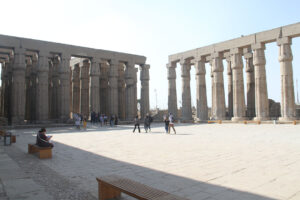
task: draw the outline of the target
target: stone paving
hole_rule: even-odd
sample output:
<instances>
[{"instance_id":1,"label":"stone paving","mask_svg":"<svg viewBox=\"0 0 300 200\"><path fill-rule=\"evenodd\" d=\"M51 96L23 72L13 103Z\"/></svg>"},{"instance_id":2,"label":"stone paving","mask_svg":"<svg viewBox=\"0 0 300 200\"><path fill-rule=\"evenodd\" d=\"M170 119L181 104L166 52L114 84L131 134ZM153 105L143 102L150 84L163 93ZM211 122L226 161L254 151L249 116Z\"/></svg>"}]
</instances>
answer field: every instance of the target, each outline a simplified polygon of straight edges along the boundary
<instances>
[{"instance_id":1,"label":"stone paving","mask_svg":"<svg viewBox=\"0 0 300 200\"><path fill-rule=\"evenodd\" d=\"M15 195L28 194L37 196L41 193L45 194L44 199L97 199L98 188L95 178L102 175L117 174L165 191L194 200L233 200L237 199L256 200L284 199L289 200L300 200L300 125L250 124L202 124L198 125L188 124L175 126L177 134L165 134L163 124L155 124L151 133L132 133L132 126L124 125L117 127L102 127L89 125L87 131L79 131L72 127L47 128L48 134L53 135L54 146L52 159L40 160L34 155L27 154L27 144L35 142L36 129L13 130L17 137L17 143L7 147L0 145L0 199L18 199ZM15 182L10 184L6 177L15 169L19 177L9 178ZM10 162L13 168L7 168L2 163ZM41 192L36 194L27 188L33 188ZM22 191L23 185L26 185L27 191ZM133 199L124 195L123 199Z\"/></svg>"}]
</instances>

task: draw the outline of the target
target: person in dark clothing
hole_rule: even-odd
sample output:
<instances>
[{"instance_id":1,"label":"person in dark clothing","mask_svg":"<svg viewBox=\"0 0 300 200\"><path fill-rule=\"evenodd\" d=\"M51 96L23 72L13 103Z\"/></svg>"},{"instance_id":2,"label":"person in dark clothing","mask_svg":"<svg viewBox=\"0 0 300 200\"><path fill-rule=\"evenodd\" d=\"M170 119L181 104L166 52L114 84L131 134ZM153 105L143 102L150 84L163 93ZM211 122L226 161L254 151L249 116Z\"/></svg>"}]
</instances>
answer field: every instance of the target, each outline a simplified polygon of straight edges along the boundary
<instances>
[{"instance_id":1,"label":"person in dark clothing","mask_svg":"<svg viewBox=\"0 0 300 200\"><path fill-rule=\"evenodd\" d=\"M115 119L115 121L114 123L117 127L118 123L118 116L116 114Z\"/></svg>"},{"instance_id":2,"label":"person in dark clothing","mask_svg":"<svg viewBox=\"0 0 300 200\"><path fill-rule=\"evenodd\" d=\"M149 115L146 115L144 122L144 128L146 133L147 133L150 125L150 120Z\"/></svg>"},{"instance_id":3,"label":"person in dark clothing","mask_svg":"<svg viewBox=\"0 0 300 200\"><path fill-rule=\"evenodd\" d=\"M111 115L110 118L110 126L113 127L114 125L114 115Z\"/></svg>"},{"instance_id":4,"label":"person in dark clothing","mask_svg":"<svg viewBox=\"0 0 300 200\"><path fill-rule=\"evenodd\" d=\"M137 126L140 134L140 124L139 120L138 115L137 115L134 120L135 125L133 130L133 134L135 132L136 128Z\"/></svg>"},{"instance_id":5,"label":"person in dark clothing","mask_svg":"<svg viewBox=\"0 0 300 200\"><path fill-rule=\"evenodd\" d=\"M166 133L168 133L169 123L170 122L168 116L164 116L164 120Z\"/></svg>"},{"instance_id":6,"label":"person in dark clothing","mask_svg":"<svg viewBox=\"0 0 300 200\"><path fill-rule=\"evenodd\" d=\"M52 147L53 149L54 145L48 141L53 137L51 136L47 136L46 134L46 130L47 129L43 128L38 132L37 136L37 140L36 142L38 146L43 147Z\"/></svg>"}]
</instances>

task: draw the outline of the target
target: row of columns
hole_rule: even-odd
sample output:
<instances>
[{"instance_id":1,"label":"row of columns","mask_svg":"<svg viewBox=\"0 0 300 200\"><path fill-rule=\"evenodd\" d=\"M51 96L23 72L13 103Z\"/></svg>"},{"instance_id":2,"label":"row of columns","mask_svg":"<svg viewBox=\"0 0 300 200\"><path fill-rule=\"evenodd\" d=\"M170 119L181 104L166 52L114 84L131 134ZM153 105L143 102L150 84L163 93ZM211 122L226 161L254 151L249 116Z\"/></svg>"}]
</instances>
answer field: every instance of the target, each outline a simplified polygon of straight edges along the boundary
<instances>
[{"instance_id":1,"label":"row of columns","mask_svg":"<svg viewBox=\"0 0 300 200\"><path fill-rule=\"evenodd\" d=\"M86 58L83 62L82 66L75 64L72 70L72 113L80 113L87 117L91 112L102 113L108 115L116 115L121 119L132 120L137 114L137 75L138 69L134 67L135 63L121 62L114 60L105 61L94 59L90 60ZM141 94L141 106L140 113L143 118L149 111L149 65L144 64L140 66Z\"/></svg>"},{"instance_id":2,"label":"row of columns","mask_svg":"<svg viewBox=\"0 0 300 200\"><path fill-rule=\"evenodd\" d=\"M124 119L132 120L137 113L137 71L139 70L134 67L134 63L126 63L126 67L119 67L121 63L119 61L111 60L104 66L102 59L94 58L90 59L91 63L87 60L83 61L83 66L75 66L71 74L70 65L70 55L55 55L48 52L38 51L27 51L23 48L15 48L11 57L5 60L0 56L2 70L1 75L2 82L0 100L0 116L8 118L12 124L22 124L25 120L36 123L46 123L50 120L58 120L64 122L70 118L70 111L89 114L92 111L98 112L103 108L108 109L110 113L118 115L121 112ZM141 91L141 115L145 116L149 111L149 70L150 66L145 64L140 67L140 77L142 86ZM122 76L125 79L118 79ZM100 100L105 98L105 102Z\"/></svg>"},{"instance_id":3,"label":"row of columns","mask_svg":"<svg viewBox=\"0 0 300 200\"><path fill-rule=\"evenodd\" d=\"M197 112L196 117L201 121L208 120L208 114L206 90L205 76L206 72L205 67L205 62L209 61L211 65L212 95L212 102L211 115L214 119L221 120L226 118L225 95L224 91L223 64L223 58L227 60L228 94L228 116L234 121L243 120L247 118L254 118L254 120L269 120L269 114L268 96L266 76L265 44L261 43L251 45L251 48L235 48L231 49L227 52L215 52L209 55L196 58L192 58L180 60L182 84L182 120L192 120L190 83L190 73L191 65L194 64L196 73L196 92ZM278 38L277 43L279 47L279 55L281 82L281 116L280 120L293 120L295 116L295 107L292 63L291 38ZM176 76L176 62L172 62L167 65L169 86L168 107L170 112L177 114ZM244 93L243 60L243 55L245 60L246 79L247 87L247 104L246 106Z\"/></svg>"}]
</instances>

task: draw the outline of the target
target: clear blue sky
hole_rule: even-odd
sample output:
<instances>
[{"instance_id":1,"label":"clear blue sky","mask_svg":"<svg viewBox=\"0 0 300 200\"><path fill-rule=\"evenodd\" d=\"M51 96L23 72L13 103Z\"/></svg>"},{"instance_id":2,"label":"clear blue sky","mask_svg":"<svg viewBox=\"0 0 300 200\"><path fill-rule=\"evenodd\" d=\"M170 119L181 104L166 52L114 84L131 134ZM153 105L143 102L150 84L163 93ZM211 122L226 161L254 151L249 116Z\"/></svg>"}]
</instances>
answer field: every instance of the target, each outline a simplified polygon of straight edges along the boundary
<instances>
[{"instance_id":1,"label":"clear blue sky","mask_svg":"<svg viewBox=\"0 0 300 200\"><path fill-rule=\"evenodd\" d=\"M147 63L151 65L150 74L150 99L152 109L156 104L154 89L158 92L158 108L167 108L167 90L168 86L166 64L168 60L168 55L211 44L258 32L294 23L300 22L300 1L284 0L254 0L250 1L232 0L225 1L219 0L186 0L182 1L160 0L145 1L139 0L113 0L103 1L99 0L71 1L55 0L49 1L27 0L13 0L7 1L1 0L1 17L2 15L0 34L12 35L76 45L145 55L147 59ZM266 67L269 98L280 101L280 73L278 59L278 49L275 43L268 45L266 51L267 63ZM294 79L300 80L300 38L293 40L294 68ZM194 69L191 69L192 104L195 105L195 82ZM177 86L178 100L181 101L181 89L180 70L178 66ZM208 72L207 77L208 100L210 106L211 102L210 80ZM227 83L226 72L224 74L225 85Z\"/></svg>"}]
</instances>

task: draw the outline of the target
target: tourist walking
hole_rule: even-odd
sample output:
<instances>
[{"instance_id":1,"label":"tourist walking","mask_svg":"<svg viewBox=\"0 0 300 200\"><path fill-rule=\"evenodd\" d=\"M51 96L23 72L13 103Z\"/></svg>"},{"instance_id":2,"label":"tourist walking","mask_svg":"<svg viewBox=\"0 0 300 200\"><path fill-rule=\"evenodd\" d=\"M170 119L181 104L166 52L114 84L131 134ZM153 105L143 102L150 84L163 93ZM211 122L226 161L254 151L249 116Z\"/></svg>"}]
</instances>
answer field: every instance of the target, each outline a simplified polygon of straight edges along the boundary
<instances>
[{"instance_id":1,"label":"tourist walking","mask_svg":"<svg viewBox=\"0 0 300 200\"><path fill-rule=\"evenodd\" d=\"M117 127L118 123L118 116L116 114L114 120L115 120L114 123Z\"/></svg>"},{"instance_id":2,"label":"tourist walking","mask_svg":"<svg viewBox=\"0 0 300 200\"><path fill-rule=\"evenodd\" d=\"M149 127L149 132L151 132L151 124L153 121L153 117L152 116L148 114L149 118L149 125L148 129Z\"/></svg>"},{"instance_id":3,"label":"tourist walking","mask_svg":"<svg viewBox=\"0 0 300 200\"><path fill-rule=\"evenodd\" d=\"M171 127L176 135L176 131L174 127L174 118L172 113L170 113L169 116L169 123L168 132L170 135L170 128L171 130Z\"/></svg>"},{"instance_id":4,"label":"tourist walking","mask_svg":"<svg viewBox=\"0 0 300 200\"><path fill-rule=\"evenodd\" d=\"M104 119L103 115L104 114L100 115L100 123L101 127L102 127L104 123Z\"/></svg>"},{"instance_id":5,"label":"tourist walking","mask_svg":"<svg viewBox=\"0 0 300 200\"><path fill-rule=\"evenodd\" d=\"M165 115L164 116L165 129L166 133L168 133L169 127L169 122L170 122L168 117L169 116Z\"/></svg>"},{"instance_id":6,"label":"tourist walking","mask_svg":"<svg viewBox=\"0 0 300 200\"><path fill-rule=\"evenodd\" d=\"M135 132L136 128L137 127L140 134L140 124L139 120L138 115L137 115L134 120L134 125L135 125L133 130L133 134Z\"/></svg>"},{"instance_id":7,"label":"tourist walking","mask_svg":"<svg viewBox=\"0 0 300 200\"><path fill-rule=\"evenodd\" d=\"M146 133L147 133L150 125L150 119L148 114L147 114L144 120L144 128Z\"/></svg>"},{"instance_id":8,"label":"tourist walking","mask_svg":"<svg viewBox=\"0 0 300 200\"><path fill-rule=\"evenodd\" d=\"M110 126L113 127L114 125L114 115L111 115L110 118Z\"/></svg>"},{"instance_id":9,"label":"tourist walking","mask_svg":"<svg viewBox=\"0 0 300 200\"><path fill-rule=\"evenodd\" d=\"M104 115L104 124L107 125L107 121L108 119L107 115Z\"/></svg>"},{"instance_id":10,"label":"tourist walking","mask_svg":"<svg viewBox=\"0 0 300 200\"><path fill-rule=\"evenodd\" d=\"M86 117L84 117L83 122L83 129L86 130L87 128L87 121Z\"/></svg>"}]
</instances>

